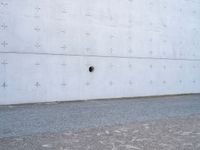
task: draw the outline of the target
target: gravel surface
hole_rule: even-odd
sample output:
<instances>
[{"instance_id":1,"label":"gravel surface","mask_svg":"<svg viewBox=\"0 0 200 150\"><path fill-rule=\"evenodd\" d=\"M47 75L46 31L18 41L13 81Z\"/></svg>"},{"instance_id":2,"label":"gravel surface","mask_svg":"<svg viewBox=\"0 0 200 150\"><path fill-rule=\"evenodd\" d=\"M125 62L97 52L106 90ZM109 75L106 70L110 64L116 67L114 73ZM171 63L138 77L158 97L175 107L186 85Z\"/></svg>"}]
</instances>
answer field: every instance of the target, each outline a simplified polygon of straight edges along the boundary
<instances>
[{"instance_id":1,"label":"gravel surface","mask_svg":"<svg viewBox=\"0 0 200 150\"><path fill-rule=\"evenodd\" d=\"M196 114L200 114L200 95L190 95L186 96L161 97L153 98L142 98L130 99L108 100L77 102L56 103L44 104L19 105L17 106L0 106L0 138L21 136L32 135L40 133L49 133L47 132L55 133L64 131L68 130L69 131L73 130L74 131L82 129L89 128L100 127L108 125L125 124L137 122L154 120L159 119L164 119L170 117L185 117Z\"/></svg>"},{"instance_id":2,"label":"gravel surface","mask_svg":"<svg viewBox=\"0 0 200 150\"><path fill-rule=\"evenodd\" d=\"M61 133L53 134L48 133L44 134L40 134L32 136L28 136L11 138L4 138L0 139L0 150L200 150L200 115L198 116L192 116L185 118L174 118L161 120L151 121L122 125L118 125L98 128L86 129L74 132L69 132L69 131Z\"/></svg>"},{"instance_id":3,"label":"gravel surface","mask_svg":"<svg viewBox=\"0 0 200 150\"><path fill-rule=\"evenodd\" d=\"M19 105L13 106L0 106L0 150L85 150L167 150L200 150L200 95L188 95L186 96L177 96L128 99L108 100L77 102L54 103L42 104Z\"/></svg>"}]
</instances>

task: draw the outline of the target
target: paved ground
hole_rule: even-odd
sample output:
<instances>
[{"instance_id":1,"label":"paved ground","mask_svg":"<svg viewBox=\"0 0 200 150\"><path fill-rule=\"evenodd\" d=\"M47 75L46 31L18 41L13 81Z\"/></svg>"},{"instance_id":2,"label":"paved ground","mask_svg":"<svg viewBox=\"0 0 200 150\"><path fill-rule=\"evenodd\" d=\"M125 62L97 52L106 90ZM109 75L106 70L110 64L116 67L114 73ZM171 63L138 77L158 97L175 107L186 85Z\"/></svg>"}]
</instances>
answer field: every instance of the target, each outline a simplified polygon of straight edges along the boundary
<instances>
[{"instance_id":1,"label":"paved ground","mask_svg":"<svg viewBox=\"0 0 200 150\"><path fill-rule=\"evenodd\" d=\"M172 149L189 150L200 150L200 95L191 95L189 96L163 97L158 98L124 99L119 100L80 102L70 103L46 104L42 104L14 106L0 106L0 150L28 150L34 149L41 150L45 149L60 150L87 150L122 150L129 149L160 150L164 149L168 150Z\"/></svg>"},{"instance_id":2,"label":"paved ground","mask_svg":"<svg viewBox=\"0 0 200 150\"><path fill-rule=\"evenodd\" d=\"M89 129L73 132L66 132L54 134L48 134L50 133L36 135L32 136L26 136L14 138L4 138L0 139L0 149L3 150L200 150L200 116L194 116L180 119L169 119L154 121L150 121L142 123L134 123L125 125L117 126L104 127L100 128Z\"/></svg>"}]
</instances>

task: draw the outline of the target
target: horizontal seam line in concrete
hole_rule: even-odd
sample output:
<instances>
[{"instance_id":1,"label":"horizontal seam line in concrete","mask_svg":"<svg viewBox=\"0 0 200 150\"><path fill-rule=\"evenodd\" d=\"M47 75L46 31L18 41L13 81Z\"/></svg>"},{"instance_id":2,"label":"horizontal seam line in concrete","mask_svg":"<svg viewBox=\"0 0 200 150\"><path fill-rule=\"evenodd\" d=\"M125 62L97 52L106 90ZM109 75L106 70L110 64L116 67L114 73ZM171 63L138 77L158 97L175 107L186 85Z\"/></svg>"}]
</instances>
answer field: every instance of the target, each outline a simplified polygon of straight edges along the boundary
<instances>
[{"instance_id":1,"label":"horizontal seam line in concrete","mask_svg":"<svg viewBox=\"0 0 200 150\"><path fill-rule=\"evenodd\" d=\"M168 60L177 61L175 60L182 61L200 61L200 59L195 59L179 58L173 58L161 57L163 58L155 57L141 57L137 56L133 57L123 56L114 56L98 55L89 55L73 54L69 54L59 53L61 54L55 53L43 53L27 52L0 52L0 54L12 54L27 55L42 55L57 56L66 56L81 57L89 57L104 58L112 58L127 59L125 58L130 59L142 59L157 60Z\"/></svg>"},{"instance_id":2,"label":"horizontal seam line in concrete","mask_svg":"<svg viewBox=\"0 0 200 150\"><path fill-rule=\"evenodd\" d=\"M145 100L155 98L155 99L160 98L169 97L173 97L190 96L196 96L194 95L200 96L200 93L184 93L182 94L176 94L160 95L144 96L128 97L111 98L94 99L87 99L79 100L63 101L59 101L43 102L26 103L14 104L0 104L0 108L12 106L20 106L37 105L52 105L56 104L73 103L78 103L82 102L80 103L89 102L95 102L110 101L112 100L117 101L122 99L131 100L137 100L141 99Z\"/></svg>"}]
</instances>

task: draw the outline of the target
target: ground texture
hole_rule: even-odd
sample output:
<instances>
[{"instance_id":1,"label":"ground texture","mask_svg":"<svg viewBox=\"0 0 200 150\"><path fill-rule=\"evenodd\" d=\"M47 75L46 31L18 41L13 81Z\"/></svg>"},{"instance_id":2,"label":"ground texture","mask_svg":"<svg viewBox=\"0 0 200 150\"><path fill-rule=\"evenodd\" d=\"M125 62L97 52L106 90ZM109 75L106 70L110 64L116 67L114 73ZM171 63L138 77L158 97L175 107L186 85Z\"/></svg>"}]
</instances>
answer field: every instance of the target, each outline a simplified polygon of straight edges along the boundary
<instances>
[{"instance_id":1,"label":"ground texture","mask_svg":"<svg viewBox=\"0 0 200 150\"><path fill-rule=\"evenodd\" d=\"M68 103L37 104L31 105L7 106L0 106L0 150L200 150L200 95L192 95L188 96L166 97L141 99L125 99L117 100L95 101Z\"/></svg>"},{"instance_id":2,"label":"ground texture","mask_svg":"<svg viewBox=\"0 0 200 150\"><path fill-rule=\"evenodd\" d=\"M162 120L152 121L140 123L135 123L124 125L119 125L99 128L87 129L74 132L67 132L52 134L49 133L32 136L28 136L11 138L4 138L0 139L0 149L3 150L67 150L200 150L200 116L192 116L185 118L174 118Z\"/></svg>"}]
</instances>

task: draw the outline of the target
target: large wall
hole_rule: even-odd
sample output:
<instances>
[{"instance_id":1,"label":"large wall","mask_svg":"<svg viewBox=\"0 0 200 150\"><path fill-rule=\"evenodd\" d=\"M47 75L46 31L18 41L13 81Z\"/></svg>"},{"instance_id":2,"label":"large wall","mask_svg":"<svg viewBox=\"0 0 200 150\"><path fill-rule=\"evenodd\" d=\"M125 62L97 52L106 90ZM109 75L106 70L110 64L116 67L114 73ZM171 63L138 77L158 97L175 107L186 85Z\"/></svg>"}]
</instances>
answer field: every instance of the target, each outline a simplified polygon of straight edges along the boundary
<instances>
[{"instance_id":1,"label":"large wall","mask_svg":"<svg viewBox=\"0 0 200 150\"><path fill-rule=\"evenodd\" d=\"M9 104L38 102L61 101L95 99L161 95L191 93L200 93L200 4L199 0L0 0L0 104ZM89 72L89 66L94 66L94 72Z\"/></svg>"}]
</instances>

